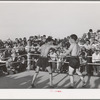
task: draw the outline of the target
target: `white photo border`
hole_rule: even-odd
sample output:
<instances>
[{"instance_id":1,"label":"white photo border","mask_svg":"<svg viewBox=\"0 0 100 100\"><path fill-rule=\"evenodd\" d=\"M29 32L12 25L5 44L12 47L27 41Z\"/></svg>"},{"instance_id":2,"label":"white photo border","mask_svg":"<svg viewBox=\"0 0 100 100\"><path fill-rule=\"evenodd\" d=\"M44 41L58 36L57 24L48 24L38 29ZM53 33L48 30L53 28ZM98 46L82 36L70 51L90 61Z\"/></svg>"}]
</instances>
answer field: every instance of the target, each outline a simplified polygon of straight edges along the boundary
<instances>
[{"instance_id":1,"label":"white photo border","mask_svg":"<svg viewBox=\"0 0 100 100\"><path fill-rule=\"evenodd\" d=\"M99 99L100 97L100 89L0 89L0 99ZM100 1L41 1L43 2L39 1L0 1L0 3L100 3Z\"/></svg>"}]
</instances>

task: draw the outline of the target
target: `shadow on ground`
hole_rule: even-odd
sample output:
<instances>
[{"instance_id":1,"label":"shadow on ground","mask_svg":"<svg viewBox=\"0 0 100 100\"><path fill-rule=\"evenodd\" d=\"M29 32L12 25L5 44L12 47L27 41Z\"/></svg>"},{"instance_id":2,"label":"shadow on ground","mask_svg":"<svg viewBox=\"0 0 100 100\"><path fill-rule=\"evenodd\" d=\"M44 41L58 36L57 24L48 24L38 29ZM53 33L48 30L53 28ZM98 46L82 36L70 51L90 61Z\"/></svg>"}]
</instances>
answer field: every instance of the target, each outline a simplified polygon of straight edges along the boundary
<instances>
[{"instance_id":1,"label":"shadow on ground","mask_svg":"<svg viewBox=\"0 0 100 100\"><path fill-rule=\"evenodd\" d=\"M26 76L18 77L17 74L15 76L13 75L4 76L0 77L0 88L3 89L23 89L27 88L31 85L32 77L33 76L28 75ZM43 76L39 76L38 78L37 76L36 82L40 81L42 77ZM13 77L12 78L12 76L13 76Z\"/></svg>"},{"instance_id":2,"label":"shadow on ground","mask_svg":"<svg viewBox=\"0 0 100 100\"><path fill-rule=\"evenodd\" d=\"M95 86L94 87L94 88L98 88L100 85L100 75L99 78L94 81Z\"/></svg>"},{"instance_id":3,"label":"shadow on ground","mask_svg":"<svg viewBox=\"0 0 100 100\"><path fill-rule=\"evenodd\" d=\"M0 88L3 89L30 89L32 79L33 75L33 70L31 73L29 72L20 73L12 75L2 76L0 78ZM74 81L76 81L75 85L76 89L90 89L91 87L95 88L99 88L100 82L100 77L86 76L85 75L86 86L85 88L81 88L81 79L80 81L79 77L76 76L76 80ZM57 88L64 89L68 89L68 88L70 84L70 80L68 76L68 75L63 74L63 75L55 73L53 76L55 82L54 85L54 89L59 89ZM42 72L40 73L42 74L39 74L36 80L36 88L34 89L48 89L49 87L49 78L46 73Z\"/></svg>"}]
</instances>

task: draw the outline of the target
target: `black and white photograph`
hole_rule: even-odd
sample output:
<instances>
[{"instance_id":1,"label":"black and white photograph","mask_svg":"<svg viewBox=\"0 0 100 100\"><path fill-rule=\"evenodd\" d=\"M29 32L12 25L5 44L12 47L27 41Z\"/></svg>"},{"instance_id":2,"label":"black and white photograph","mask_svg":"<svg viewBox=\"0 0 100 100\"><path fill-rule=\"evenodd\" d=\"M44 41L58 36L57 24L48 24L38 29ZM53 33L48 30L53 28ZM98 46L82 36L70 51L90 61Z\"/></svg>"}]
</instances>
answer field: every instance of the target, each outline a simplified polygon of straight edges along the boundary
<instances>
[{"instance_id":1,"label":"black and white photograph","mask_svg":"<svg viewBox=\"0 0 100 100\"><path fill-rule=\"evenodd\" d=\"M100 2L86 1L82 2L56 2L58 1L52 2L49 1L45 2L34 2L36 1L30 2L2 2L0 0L0 89L33 89L31 90L38 89L73 89L100 89L100 21L99 23L100 17ZM61 92L60 90L57 92Z\"/></svg>"}]
</instances>

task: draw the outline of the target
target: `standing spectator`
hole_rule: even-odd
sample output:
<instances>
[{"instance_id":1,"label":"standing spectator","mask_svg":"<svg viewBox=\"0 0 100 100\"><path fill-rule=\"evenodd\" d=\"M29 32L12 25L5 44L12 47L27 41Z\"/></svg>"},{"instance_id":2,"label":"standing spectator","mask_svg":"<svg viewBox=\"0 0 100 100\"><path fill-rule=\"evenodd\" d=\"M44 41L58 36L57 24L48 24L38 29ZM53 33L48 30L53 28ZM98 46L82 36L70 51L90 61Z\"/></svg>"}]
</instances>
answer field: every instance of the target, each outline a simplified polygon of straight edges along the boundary
<instances>
[{"instance_id":1,"label":"standing spectator","mask_svg":"<svg viewBox=\"0 0 100 100\"><path fill-rule=\"evenodd\" d=\"M19 50L18 45L15 41L13 44L13 48L18 55L19 55Z\"/></svg>"},{"instance_id":2,"label":"standing spectator","mask_svg":"<svg viewBox=\"0 0 100 100\"><path fill-rule=\"evenodd\" d=\"M49 52L50 60L52 61L56 61L57 54L56 54L54 49L51 49ZM55 62L51 62L52 70L54 73L56 68L56 63Z\"/></svg>"},{"instance_id":3,"label":"standing spectator","mask_svg":"<svg viewBox=\"0 0 100 100\"><path fill-rule=\"evenodd\" d=\"M92 56L92 51L91 47L90 42L89 40L86 40L86 42L84 46L86 48L87 58L87 63L92 63L92 58L87 56ZM87 66L87 71L88 75L92 75L93 68L92 65L87 65L86 68Z\"/></svg>"},{"instance_id":4,"label":"standing spectator","mask_svg":"<svg viewBox=\"0 0 100 100\"><path fill-rule=\"evenodd\" d=\"M100 53L98 48L96 48L94 53L92 55L92 62L95 63L100 63ZM97 65L98 66L94 65L93 67L94 71L93 73L94 75L98 75L99 73L99 66Z\"/></svg>"},{"instance_id":5,"label":"standing spectator","mask_svg":"<svg viewBox=\"0 0 100 100\"><path fill-rule=\"evenodd\" d=\"M87 56L92 56L92 49L90 43L89 39L88 41L87 39L86 42L84 46L86 48L87 58L87 63L92 63L92 58ZM93 70L93 66L91 65L87 65L86 68L87 66L87 71L88 75L92 75L93 73L92 74Z\"/></svg>"},{"instance_id":6,"label":"standing spectator","mask_svg":"<svg viewBox=\"0 0 100 100\"><path fill-rule=\"evenodd\" d=\"M19 38L19 42L22 43L22 38Z\"/></svg>"},{"instance_id":7,"label":"standing spectator","mask_svg":"<svg viewBox=\"0 0 100 100\"><path fill-rule=\"evenodd\" d=\"M90 39L92 35L93 31L92 29L89 29L88 35L88 39Z\"/></svg>"},{"instance_id":8,"label":"standing spectator","mask_svg":"<svg viewBox=\"0 0 100 100\"><path fill-rule=\"evenodd\" d=\"M92 49L88 49L90 50L87 50L87 63L92 63L92 58L91 58L93 51L92 53ZM88 75L93 75L93 66L91 65L87 65L87 71Z\"/></svg>"},{"instance_id":9,"label":"standing spectator","mask_svg":"<svg viewBox=\"0 0 100 100\"><path fill-rule=\"evenodd\" d=\"M22 43L24 47L27 45L27 41L26 37L24 37Z\"/></svg>"},{"instance_id":10,"label":"standing spectator","mask_svg":"<svg viewBox=\"0 0 100 100\"><path fill-rule=\"evenodd\" d=\"M3 48L4 44L2 40L0 40L0 49Z\"/></svg>"},{"instance_id":11,"label":"standing spectator","mask_svg":"<svg viewBox=\"0 0 100 100\"><path fill-rule=\"evenodd\" d=\"M86 48L84 46L81 50L80 57L80 71L84 73L83 74L87 75L85 74L87 74L87 70L86 61L87 63L86 59L87 53L86 52Z\"/></svg>"},{"instance_id":12,"label":"standing spectator","mask_svg":"<svg viewBox=\"0 0 100 100\"><path fill-rule=\"evenodd\" d=\"M19 39L17 38L15 38L15 43L19 44L17 43L19 43Z\"/></svg>"},{"instance_id":13,"label":"standing spectator","mask_svg":"<svg viewBox=\"0 0 100 100\"><path fill-rule=\"evenodd\" d=\"M86 40L87 38L87 36L85 32L82 37L83 40Z\"/></svg>"},{"instance_id":14,"label":"standing spectator","mask_svg":"<svg viewBox=\"0 0 100 100\"><path fill-rule=\"evenodd\" d=\"M96 38L99 42L100 44L100 30L97 30Z\"/></svg>"}]
</instances>

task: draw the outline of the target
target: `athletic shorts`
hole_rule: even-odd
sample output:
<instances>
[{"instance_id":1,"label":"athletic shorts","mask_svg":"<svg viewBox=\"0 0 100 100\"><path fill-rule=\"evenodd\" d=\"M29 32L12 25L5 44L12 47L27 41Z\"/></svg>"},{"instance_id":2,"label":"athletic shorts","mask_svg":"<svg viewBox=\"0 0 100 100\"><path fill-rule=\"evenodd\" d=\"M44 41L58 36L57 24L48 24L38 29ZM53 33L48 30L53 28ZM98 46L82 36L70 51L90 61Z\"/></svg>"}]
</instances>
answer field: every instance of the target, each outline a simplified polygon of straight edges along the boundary
<instances>
[{"instance_id":1,"label":"athletic shorts","mask_svg":"<svg viewBox=\"0 0 100 100\"><path fill-rule=\"evenodd\" d=\"M70 56L69 65L69 66L75 69L79 68L80 66L80 62L79 57L73 56L71 58Z\"/></svg>"},{"instance_id":2,"label":"athletic shorts","mask_svg":"<svg viewBox=\"0 0 100 100\"><path fill-rule=\"evenodd\" d=\"M37 66L42 67L43 71L46 67L50 66L50 63L48 57L42 57L40 56L37 62Z\"/></svg>"}]
</instances>

